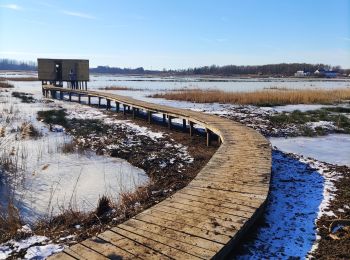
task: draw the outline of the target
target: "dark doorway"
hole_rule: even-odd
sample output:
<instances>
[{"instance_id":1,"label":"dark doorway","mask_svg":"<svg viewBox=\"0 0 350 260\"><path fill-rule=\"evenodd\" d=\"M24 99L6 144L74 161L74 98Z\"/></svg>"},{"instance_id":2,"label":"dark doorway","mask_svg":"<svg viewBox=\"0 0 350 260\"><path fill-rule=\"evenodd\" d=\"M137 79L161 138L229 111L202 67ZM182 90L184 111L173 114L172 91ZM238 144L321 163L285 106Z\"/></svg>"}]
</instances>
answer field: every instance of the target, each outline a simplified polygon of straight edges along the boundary
<instances>
[{"instance_id":1,"label":"dark doorway","mask_svg":"<svg viewBox=\"0 0 350 260\"><path fill-rule=\"evenodd\" d=\"M62 81L62 63L60 62L56 62L55 66L56 80L57 81Z\"/></svg>"}]
</instances>

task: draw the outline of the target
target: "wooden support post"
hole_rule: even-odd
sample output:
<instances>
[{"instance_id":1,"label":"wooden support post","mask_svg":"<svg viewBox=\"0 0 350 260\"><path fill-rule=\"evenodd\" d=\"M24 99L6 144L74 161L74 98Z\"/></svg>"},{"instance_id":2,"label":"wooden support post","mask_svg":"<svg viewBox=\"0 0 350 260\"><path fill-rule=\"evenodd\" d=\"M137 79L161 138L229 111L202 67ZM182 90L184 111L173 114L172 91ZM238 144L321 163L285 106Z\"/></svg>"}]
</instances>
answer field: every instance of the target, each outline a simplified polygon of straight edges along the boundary
<instances>
[{"instance_id":1,"label":"wooden support post","mask_svg":"<svg viewBox=\"0 0 350 260\"><path fill-rule=\"evenodd\" d=\"M186 119L183 119L183 131L186 131Z\"/></svg>"},{"instance_id":2,"label":"wooden support post","mask_svg":"<svg viewBox=\"0 0 350 260\"><path fill-rule=\"evenodd\" d=\"M101 105L101 99L103 98L99 97L98 98L98 107L102 106Z\"/></svg>"},{"instance_id":3,"label":"wooden support post","mask_svg":"<svg viewBox=\"0 0 350 260\"><path fill-rule=\"evenodd\" d=\"M64 93L61 91L60 92L60 99L63 100Z\"/></svg>"},{"instance_id":4,"label":"wooden support post","mask_svg":"<svg viewBox=\"0 0 350 260\"><path fill-rule=\"evenodd\" d=\"M151 124L152 120L152 112L151 111L147 111L148 117L148 123Z\"/></svg>"},{"instance_id":5,"label":"wooden support post","mask_svg":"<svg viewBox=\"0 0 350 260\"><path fill-rule=\"evenodd\" d=\"M109 110L110 108L110 100L106 99L107 103L106 110Z\"/></svg>"},{"instance_id":6,"label":"wooden support post","mask_svg":"<svg viewBox=\"0 0 350 260\"><path fill-rule=\"evenodd\" d=\"M206 136L207 134L206 141L206 145L209 146L210 146L211 142L211 131L210 130L206 128Z\"/></svg>"},{"instance_id":7,"label":"wooden support post","mask_svg":"<svg viewBox=\"0 0 350 260\"><path fill-rule=\"evenodd\" d=\"M87 90L87 81L85 81L85 90Z\"/></svg>"},{"instance_id":8,"label":"wooden support post","mask_svg":"<svg viewBox=\"0 0 350 260\"><path fill-rule=\"evenodd\" d=\"M127 114L126 113L126 106L127 105L123 104L123 115Z\"/></svg>"},{"instance_id":9,"label":"wooden support post","mask_svg":"<svg viewBox=\"0 0 350 260\"><path fill-rule=\"evenodd\" d=\"M119 112L120 108L120 106L119 102L116 101L115 103L116 107L116 112Z\"/></svg>"},{"instance_id":10,"label":"wooden support post","mask_svg":"<svg viewBox=\"0 0 350 260\"><path fill-rule=\"evenodd\" d=\"M172 127L172 119L173 117L169 115L168 116L168 128L171 129Z\"/></svg>"},{"instance_id":11,"label":"wooden support post","mask_svg":"<svg viewBox=\"0 0 350 260\"><path fill-rule=\"evenodd\" d=\"M166 124L166 114L163 114L163 124Z\"/></svg>"},{"instance_id":12,"label":"wooden support post","mask_svg":"<svg viewBox=\"0 0 350 260\"><path fill-rule=\"evenodd\" d=\"M91 96L88 96L88 105L91 105Z\"/></svg>"},{"instance_id":13,"label":"wooden support post","mask_svg":"<svg viewBox=\"0 0 350 260\"><path fill-rule=\"evenodd\" d=\"M189 128L191 138L192 137L194 133L194 123L190 121L189 124Z\"/></svg>"},{"instance_id":14,"label":"wooden support post","mask_svg":"<svg viewBox=\"0 0 350 260\"><path fill-rule=\"evenodd\" d=\"M69 92L69 101L73 100L72 99L72 94L73 93Z\"/></svg>"},{"instance_id":15,"label":"wooden support post","mask_svg":"<svg viewBox=\"0 0 350 260\"><path fill-rule=\"evenodd\" d=\"M81 103L81 96L82 95L78 94L78 102Z\"/></svg>"},{"instance_id":16,"label":"wooden support post","mask_svg":"<svg viewBox=\"0 0 350 260\"><path fill-rule=\"evenodd\" d=\"M127 112L130 113L130 106L128 106Z\"/></svg>"},{"instance_id":17,"label":"wooden support post","mask_svg":"<svg viewBox=\"0 0 350 260\"><path fill-rule=\"evenodd\" d=\"M135 107L132 107L132 116L134 120L136 116L136 111Z\"/></svg>"}]
</instances>

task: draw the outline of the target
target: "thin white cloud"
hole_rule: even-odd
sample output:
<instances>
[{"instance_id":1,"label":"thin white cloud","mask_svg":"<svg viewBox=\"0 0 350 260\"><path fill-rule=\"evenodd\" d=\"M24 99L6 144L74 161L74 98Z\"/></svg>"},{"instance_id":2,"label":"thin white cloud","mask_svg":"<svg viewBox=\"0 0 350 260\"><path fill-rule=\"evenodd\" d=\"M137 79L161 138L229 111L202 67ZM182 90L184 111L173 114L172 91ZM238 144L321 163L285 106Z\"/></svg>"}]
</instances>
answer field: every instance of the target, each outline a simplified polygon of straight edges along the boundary
<instances>
[{"instance_id":1,"label":"thin white cloud","mask_svg":"<svg viewBox=\"0 0 350 260\"><path fill-rule=\"evenodd\" d=\"M66 10L62 11L63 14L76 17L87 19L95 19L97 18L91 15L79 12L65 11Z\"/></svg>"},{"instance_id":2,"label":"thin white cloud","mask_svg":"<svg viewBox=\"0 0 350 260\"><path fill-rule=\"evenodd\" d=\"M1 8L5 8L13 10L20 10L23 8L15 4L3 4L5 5L0 5Z\"/></svg>"}]
</instances>

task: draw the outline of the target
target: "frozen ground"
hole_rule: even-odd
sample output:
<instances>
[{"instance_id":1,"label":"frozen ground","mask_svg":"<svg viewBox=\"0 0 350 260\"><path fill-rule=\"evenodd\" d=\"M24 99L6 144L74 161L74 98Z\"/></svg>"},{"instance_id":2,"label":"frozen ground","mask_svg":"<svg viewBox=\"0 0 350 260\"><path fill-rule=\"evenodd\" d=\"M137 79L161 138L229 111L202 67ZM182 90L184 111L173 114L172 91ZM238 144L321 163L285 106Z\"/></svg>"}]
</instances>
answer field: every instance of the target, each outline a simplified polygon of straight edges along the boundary
<instances>
[{"instance_id":1,"label":"frozen ground","mask_svg":"<svg viewBox=\"0 0 350 260\"><path fill-rule=\"evenodd\" d=\"M324 214L334 214L326 210L335 189L332 182L340 177L338 173L328 171L326 165L313 159L309 159L294 155L288 155L276 150L273 153L271 190L266 209L262 219L258 226L255 234L247 242L243 244L241 252L237 255L238 259L300 259L304 258L315 248L314 246L317 242L317 236L315 220Z\"/></svg>"},{"instance_id":2,"label":"frozen ground","mask_svg":"<svg viewBox=\"0 0 350 260\"><path fill-rule=\"evenodd\" d=\"M317 158L318 160L333 164L340 165L345 165L350 166L350 135L340 134L334 134L325 136L317 137L313 137L279 138L270 138L272 145L285 152L289 152L294 153L301 154L308 157Z\"/></svg>"}]
</instances>

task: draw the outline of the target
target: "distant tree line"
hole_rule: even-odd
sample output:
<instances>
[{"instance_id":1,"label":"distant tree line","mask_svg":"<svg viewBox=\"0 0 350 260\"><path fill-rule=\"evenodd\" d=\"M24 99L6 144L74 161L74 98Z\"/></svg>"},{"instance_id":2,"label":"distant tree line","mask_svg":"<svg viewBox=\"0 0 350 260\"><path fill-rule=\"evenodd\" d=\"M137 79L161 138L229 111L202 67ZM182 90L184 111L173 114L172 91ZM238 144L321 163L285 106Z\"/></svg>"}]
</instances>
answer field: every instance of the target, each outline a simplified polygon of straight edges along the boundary
<instances>
[{"instance_id":1,"label":"distant tree line","mask_svg":"<svg viewBox=\"0 0 350 260\"><path fill-rule=\"evenodd\" d=\"M274 64L251 66L238 66L234 65L218 66L214 65L195 68L191 68L184 70L178 70L173 72L188 75L218 75L222 76L245 75L269 75L292 76L297 71L301 70L312 73L318 69L335 70L340 73L342 70L340 66L334 67L329 66L331 65L319 64L295 63L282 63L280 64Z\"/></svg>"},{"instance_id":2,"label":"distant tree line","mask_svg":"<svg viewBox=\"0 0 350 260\"><path fill-rule=\"evenodd\" d=\"M111 67L107 66L99 66L96 68L90 68L90 72L95 73L99 73L118 74L147 74L143 67L135 68L136 69L128 68ZM149 70L148 72L150 72Z\"/></svg>"},{"instance_id":3,"label":"distant tree line","mask_svg":"<svg viewBox=\"0 0 350 260\"><path fill-rule=\"evenodd\" d=\"M343 69L339 66L333 66L325 64L292 63L282 63L278 64L273 64L250 66L252 65L244 66L233 65L219 66L215 65L175 70L169 70L163 69L162 71L158 70L146 70L142 67L134 68L124 68L104 66L99 66L95 68L90 68L90 72L95 73L117 74L132 75L132 74L141 75L151 74L156 75L201 75L224 76L247 75L274 76L293 76L296 71L302 70L305 72L314 72L318 69L333 70L339 73L349 75L350 69ZM0 59L0 70L37 70L37 66L36 62L27 61L27 62L8 59Z\"/></svg>"},{"instance_id":4,"label":"distant tree line","mask_svg":"<svg viewBox=\"0 0 350 260\"><path fill-rule=\"evenodd\" d=\"M37 70L37 66L36 62L28 61L20 61L9 59L0 59L0 70L19 70L30 71Z\"/></svg>"}]
</instances>

